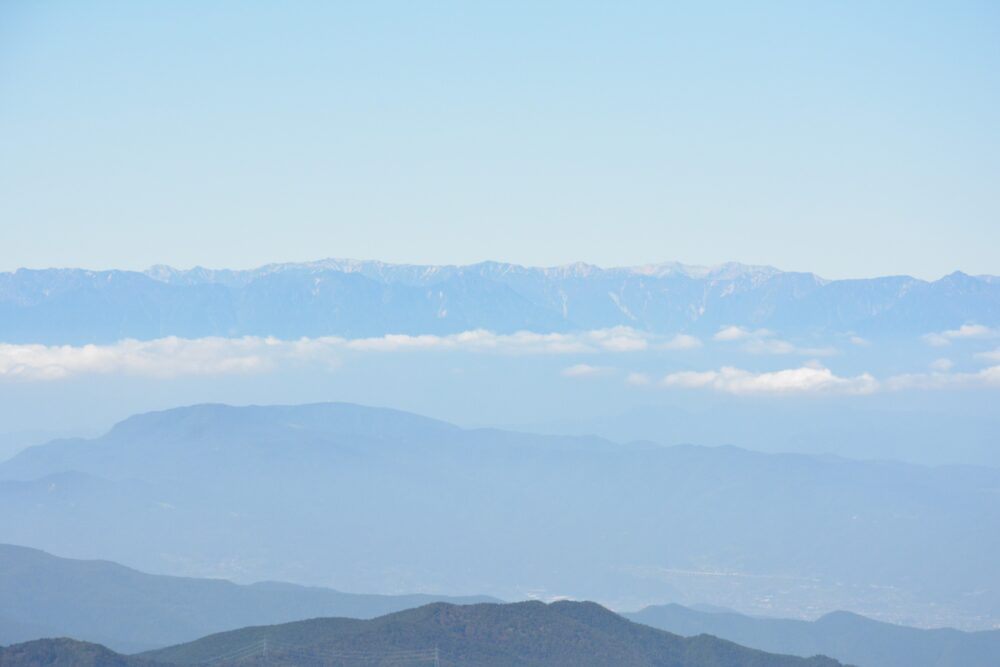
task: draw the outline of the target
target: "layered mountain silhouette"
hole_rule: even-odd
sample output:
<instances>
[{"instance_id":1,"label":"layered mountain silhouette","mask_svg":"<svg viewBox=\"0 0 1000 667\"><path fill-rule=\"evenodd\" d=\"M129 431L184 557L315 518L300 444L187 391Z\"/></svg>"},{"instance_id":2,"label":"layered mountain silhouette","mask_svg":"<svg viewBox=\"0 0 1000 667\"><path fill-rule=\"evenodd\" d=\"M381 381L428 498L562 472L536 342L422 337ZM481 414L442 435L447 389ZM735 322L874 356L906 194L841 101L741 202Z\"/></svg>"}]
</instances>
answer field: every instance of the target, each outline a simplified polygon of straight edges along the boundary
<instances>
[{"instance_id":1,"label":"layered mountain silhouette","mask_svg":"<svg viewBox=\"0 0 1000 667\"><path fill-rule=\"evenodd\" d=\"M813 621L752 617L729 612L701 611L677 605L653 606L624 616L634 621L685 636L709 634L747 646L772 652L805 656L824 654L861 667L994 667L1000 659L1000 630L967 633L951 629L919 629L880 622L847 612L833 612Z\"/></svg>"},{"instance_id":2,"label":"layered mountain silhouette","mask_svg":"<svg viewBox=\"0 0 1000 667\"><path fill-rule=\"evenodd\" d=\"M730 447L620 445L596 438L543 436L486 429L468 430L406 413L342 404L240 408L202 405L131 417L95 440L65 440L31 448L0 466L0 541L35 546L64 556L111 559L146 571L247 581L282 580L354 591L478 593L516 600L531 594L597 599L631 609L665 600L707 601L751 612L764 595L769 612L796 617L812 610L849 609L910 624L986 628L995 623L1000 581L993 554L1000 553L1000 470L969 467L928 467L811 456L758 454Z\"/></svg>"},{"instance_id":3,"label":"layered mountain silhouette","mask_svg":"<svg viewBox=\"0 0 1000 667\"><path fill-rule=\"evenodd\" d=\"M628 621L593 603L561 602L547 605L537 602L501 605L489 604L458 606L438 603L369 620L322 618L280 625L252 627L216 635L138 656L125 656L95 644L66 639L37 640L0 649L0 663L6 667L150 667L157 665L200 665L278 667L324 667L333 664L354 667L392 664L404 667L423 665L478 667L716 667L835 667L841 663L825 657L802 658L764 653L709 636L684 638Z\"/></svg>"},{"instance_id":4,"label":"layered mountain silhouette","mask_svg":"<svg viewBox=\"0 0 1000 667\"><path fill-rule=\"evenodd\" d=\"M133 652L188 641L211 633L251 625L267 624L324 616L370 618L440 600L463 603L488 601L486 597L456 597L421 595L382 596L343 593L339 591L272 582L241 586L227 581L150 575L107 561L88 561L59 558L38 550L10 545L0 545L0 645L47 637L69 637L103 644L117 651Z\"/></svg>"},{"instance_id":5,"label":"layered mountain silhouette","mask_svg":"<svg viewBox=\"0 0 1000 667\"><path fill-rule=\"evenodd\" d=\"M465 606L434 604L366 621L347 619L317 619L275 626L249 628L204 638L192 643L148 653L144 657L179 665L210 664L220 656L241 655L229 665L325 665L335 656L346 665L375 665L385 658L418 654L418 658L394 658L390 662L403 665L433 664L475 667L579 667L617 665L624 667L728 667L793 667L797 666L832 667L840 663L821 656L809 659L767 654L704 635L687 639L631 622L595 604L572 602L485 604ZM437 664L429 653L429 649L436 652Z\"/></svg>"},{"instance_id":6,"label":"layered mountain silhouette","mask_svg":"<svg viewBox=\"0 0 1000 667\"><path fill-rule=\"evenodd\" d=\"M325 260L311 263L271 265L248 271L154 268L146 272L65 269L25 270L0 274L0 339L8 342L95 343L137 338L264 335L282 338L329 335L359 337L389 334L445 334L480 328L502 333L526 330L550 332L628 326L649 331L711 333L728 324L771 328L787 334L851 331L867 336L920 335L971 322L994 326L1000 323L1000 279L956 272L932 283L905 276L829 281L809 273L783 272L773 268L729 264L708 268L671 263L639 267L604 269L584 263L546 269L491 262L465 266L394 265L371 261Z\"/></svg>"},{"instance_id":7,"label":"layered mountain silhouette","mask_svg":"<svg viewBox=\"0 0 1000 667\"><path fill-rule=\"evenodd\" d=\"M188 642L149 654L156 659L185 664L209 661L214 656L258 656L267 648L273 657L281 647L300 653L313 635L336 636L344 630L366 627L353 619L368 619L425 605L433 597L424 595L396 596L361 595L278 583L239 586L226 581L149 575L106 561L86 561L58 558L34 549L0 544L0 645L69 636L78 641L34 642L20 649L25 655L45 649L53 656L68 654L81 661L128 660L99 649L97 643L124 653ZM666 604L623 615L626 619L683 636L711 635L751 648L773 653L803 656L825 655L862 667L992 667L1000 653L1000 630L969 633L946 629L926 630L883 623L845 612L831 613L814 622L746 616L727 611L707 611ZM439 599L465 605L483 602L483 597ZM278 626L274 622L320 619Z\"/></svg>"}]
</instances>

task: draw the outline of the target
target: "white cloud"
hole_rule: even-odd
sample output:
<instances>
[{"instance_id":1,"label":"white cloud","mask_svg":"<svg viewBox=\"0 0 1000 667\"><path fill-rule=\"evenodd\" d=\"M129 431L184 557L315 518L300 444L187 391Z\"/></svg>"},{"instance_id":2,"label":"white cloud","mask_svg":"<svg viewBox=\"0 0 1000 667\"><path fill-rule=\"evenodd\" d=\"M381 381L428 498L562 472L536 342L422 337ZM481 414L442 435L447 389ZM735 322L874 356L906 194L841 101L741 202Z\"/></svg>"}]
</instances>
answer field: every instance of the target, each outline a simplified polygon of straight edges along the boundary
<instances>
[{"instance_id":1,"label":"white cloud","mask_svg":"<svg viewBox=\"0 0 1000 667\"><path fill-rule=\"evenodd\" d=\"M124 374L159 377L235 374L264 372L292 364L318 364L328 367L336 366L341 355L349 353L389 353L415 351L456 351L521 355L549 355L641 352L652 349L684 350L701 345L697 338L684 335L668 337L624 327L615 328L572 333L540 333L524 331L511 334L498 334L484 330L474 330L448 335L392 335L355 339L336 337L305 338L289 341L260 337L187 339L170 337L148 341L126 340L107 345L51 346L36 344L0 344L0 378L31 380L51 380L86 374Z\"/></svg>"},{"instance_id":2,"label":"white cloud","mask_svg":"<svg viewBox=\"0 0 1000 667\"><path fill-rule=\"evenodd\" d=\"M946 358L940 358L931 362L929 366L932 370L940 372L945 372L950 370L953 368L954 364L950 359Z\"/></svg>"},{"instance_id":3,"label":"white cloud","mask_svg":"<svg viewBox=\"0 0 1000 667\"><path fill-rule=\"evenodd\" d=\"M737 326L727 326L720 329L713 337L714 340L722 342L730 342L744 339L753 335L770 335L766 330L757 330L757 332L752 332L743 327Z\"/></svg>"},{"instance_id":4,"label":"white cloud","mask_svg":"<svg viewBox=\"0 0 1000 667\"><path fill-rule=\"evenodd\" d=\"M616 327L609 329L587 332L586 337L593 343L607 351L616 352L629 352L646 350L649 346L649 335L627 327Z\"/></svg>"},{"instance_id":5,"label":"white cloud","mask_svg":"<svg viewBox=\"0 0 1000 667\"><path fill-rule=\"evenodd\" d=\"M657 335L622 326L613 328L571 333L540 333L525 331L508 334L498 334L485 330L474 330L442 336L434 335L406 335L402 334L360 339L323 338L319 341L336 341L350 350L388 352L412 350L456 350L535 354L547 353L640 352L648 349L662 337Z\"/></svg>"},{"instance_id":6,"label":"white cloud","mask_svg":"<svg viewBox=\"0 0 1000 667\"><path fill-rule=\"evenodd\" d=\"M672 338L657 345L657 349L670 350L683 350L696 349L702 346L702 341L693 336L684 334L677 334Z\"/></svg>"},{"instance_id":7,"label":"white cloud","mask_svg":"<svg viewBox=\"0 0 1000 667\"><path fill-rule=\"evenodd\" d=\"M871 342L864 338L856 335L852 335L849 339L850 343L857 346L870 346Z\"/></svg>"},{"instance_id":8,"label":"white cloud","mask_svg":"<svg viewBox=\"0 0 1000 667\"><path fill-rule=\"evenodd\" d=\"M942 334L933 333L931 334L927 334L923 336L923 340L929 345L936 347L942 347L950 344L950 340Z\"/></svg>"},{"instance_id":9,"label":"white cloud","mask_svg":"<svg viewBox=\"0 0 1000 667\"><path fill-rule=\"evenodd\" d=\"M829 369L819 366L807 365L798 368L767 372L753 372L730 367L700 372L687 371L670 374L663 378L661 385L668 387L703 388L730 394L793 394L832 393L853 394L870 393L878 389L878 382L869 374L846 378L834 375Z\"/></svg>"},{"instance_id":10,"label":"white cloud","mask_svg":"<svg viewBox=\"0 0 1000 667\"><path fill-rule=\"evenodd\" d=\"M652 380L650 376L644 373L634 372L630 372L625 379L626 383L635 386L645 386L650 384Z\"/></svg>"},{"instance_id":11,"label":"white cloud","mask_svg":"<svg viewBox=\"0 0 1000 667\"><path fill-rule=\"evenodd\" d=\"M1000 337L1000 329L996 329L976 324L965 324L958 328L936 333L931 333L923 336L923 340L931 346L940 347L949 345L953 340L970 339L983 339Z\"/></svg>"},{"instance_id":12,"label":"white cloud","mask_svg":"<svg viewBox=\"0 0 1000 667\"><path fill-rule=\"evenodd\" d=\"M813 348L807 347L799 347L787 341L771 338L756 338L747 341L742 347L745 351L755 354L762 354L783 355L794 354L804 356L829 356L837 353L836 348L828 347Z\"/></svg>"},{"instance_id":13,"label":"white cloud","mask_svg":"<svg viewBox=\"0 0 1000 667\"><path fill-rule=\"evenodd\" d=\"M306 340L311 343L338 346L349 350L365 352L391 352L425 350L512 351L528 353L578 353L595 351L595 347L586 340L587 334L574 334L522 332L511 334L496 334L486 330L472 330L446 336L393 334L377 337L354 339L345 339L337 337L326 337Z\"/></svg>"},{"instance_id":14,"label":"white cloud","mask_svg":"<svg viewBox=\"0 0 1000 667\"><path fill-rule=\"evenodd\" d=\"M993 361L1000 362L1000 347L995 350L978 353L974 356L989 361Z\"/></svg>"},{"instance_id":15,"label":"white cloud","mask_svg":"<svg viewBox=\"0 0 1000 667\"><path fill-rule=\"evenodd\" d=\"M0 344L0 377L39 380L59 379L80 374L121 373L165 378L186 375L213 375L257 372L271 368L275 360L275 352L289 345L269 338L248 337L234 339L218 338L186 339L168 337L151 341L124 340L113 345L56 346ZM325 359L326 363L335 363L335 359Z\"/></svg>"},{"instance_id":16,"label":"white cloud","mask_svg":"<svg viewBox=\"0 0 1000 667\"><path fill-rule=\"evenodd\" d=\"M614 369L610 367L594 366L581 363L566 368L561 371L561 375L572 378L589 377L607 375L614 372Z\"/></svg>"},{"instance_id":17,"label":"white cloud","mask_svg":"<svg viewBox=\"0 0 1000 667\"><path fill-rule=\"evenodd\" d=\"M806 356L828 356L836 353L836 349L829 347L816 348L804 347L799 347L790 342L776 338L774 332L764 329L751 330L738 326L727 326L719 330L712 338L717 341L724 342L744 341L741 349L752 354L787 355L792 354Z\"/></svg>"},{"instance_id":18,"label":"white cloud","mask_svg":"<svg viewBox=\"0 0 1000 667\"><path fill-rule=\"evenodd\" d=\"M660 336L628 327L613 327L573 333L536 333L532 331L521 331L511 334L497 334L482 328L444 336L395 334L371 338L322 338L314 340L335 342L348 349L362 351L392 352L419 349L462 350L483 352L490 351L530 354L564 354L594 352L641 352L648 349L654 344L659 345Z\"/></svg>"},{"instance_id":19,"label":"white cloud","mask_svg":"<svg viewBox=\"0 0 1000 667\"><path fill-rule=\"evenodd\" d=\"M607 352L612 353L640 352L655 348L677 350L692 349L700 346L701 342L696 337L680 334L669 338L623 326L612 328L570 333L540 333L525 331L508 334L498 334L485 330L474 330L448 335L410 335L400 334L358 339L324 338L310 340L336 343L350 350L389 352L413 350L441 350L490 351L519 354L558 354Z\"/></svg>"},{"instance_id":20,"label":"white cloud","mask_svg":"<svg viewBox=\"0 0 1000 667\"><path fill-rule=\"evenodd\" d=\"M993 365L977 372L963 373L936 372L920 374L904 374L891 377L885 383L886 388L893 390L922 389L926 390L949 389L978 388L1000 388L1000 365Z\"/></svg>"},{"instance_id":21,"label":"white cloud","mask_svg":"<svg viewBox=\"0 0 1000 667\"><path fill-rule=\"evenodd\" d=\"M997 336L1000 331L982 325L970 324L964 324L956 330L945 331L943 335L953 338L985 338Z\"/></svg>"}]
</instances>

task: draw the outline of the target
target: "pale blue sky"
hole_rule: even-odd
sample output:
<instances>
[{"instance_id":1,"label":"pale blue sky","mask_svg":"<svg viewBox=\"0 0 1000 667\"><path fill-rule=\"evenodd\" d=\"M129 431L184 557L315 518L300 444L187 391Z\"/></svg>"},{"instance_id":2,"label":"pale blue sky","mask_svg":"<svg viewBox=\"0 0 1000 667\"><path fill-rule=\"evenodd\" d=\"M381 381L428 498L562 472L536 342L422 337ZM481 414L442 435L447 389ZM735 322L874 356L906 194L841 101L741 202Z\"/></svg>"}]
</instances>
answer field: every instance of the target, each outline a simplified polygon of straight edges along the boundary
<instances>
[{"instance_id":1,"label":"pale blue sky","mask_svg":"<svg viewBox=\"0 0 1000 667\"><path fill-rule=\"evenodd\" d=\"M1000 274L1000 6L993 2L588 3L26 2L0 3L0 268L58 266L142 268L154 263L239 267L333 256L434 263L461 263L492 259L544 265L580 260L607 265L660 261L765 263L837 277L905 273L934 278L953 270Z\"/></svg>"}]
</instances>

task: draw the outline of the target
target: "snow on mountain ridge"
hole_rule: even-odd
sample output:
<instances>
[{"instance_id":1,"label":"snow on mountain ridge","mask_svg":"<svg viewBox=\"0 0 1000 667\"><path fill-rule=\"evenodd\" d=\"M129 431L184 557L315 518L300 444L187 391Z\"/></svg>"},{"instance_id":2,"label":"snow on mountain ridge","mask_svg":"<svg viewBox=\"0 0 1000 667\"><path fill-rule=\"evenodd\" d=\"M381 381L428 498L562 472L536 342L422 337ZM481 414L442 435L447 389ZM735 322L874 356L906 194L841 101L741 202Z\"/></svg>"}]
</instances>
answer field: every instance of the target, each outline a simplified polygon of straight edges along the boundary
<instances>
[{"instance_id":1,"label":"snow on mountain ridge","mask_svg":"<svg viewBox=\"0 0 1000 667\"><path fill-rule=\"evenodd\" d=\"M488 261L464 265L441 265L397 264L371 260L359 260L347 258L326 258L309 262L276 263L245 270L213 269L197 266L190 269L178 269L165 265L155 265L144 271L145 275L160 282L191 284L205 283L244 284L263 276L285 272L326 272L355 273L384 282L393 282L402 279L424 283L447 277L472 273L489 276L503 276L511 274L533 274L555 279L587 278L597 275L634 275L655 278L682 276L698 280L732 280L750 275L756 284L786 272L770 266L746 265L734 261L712 266L692 265L672 261L633 266L618 266L605 268L594 264L578 262L546 267L526 266L521 264ZM823 284L829 282L817 276L817 280Z\"/></svg>"}]
</instances>

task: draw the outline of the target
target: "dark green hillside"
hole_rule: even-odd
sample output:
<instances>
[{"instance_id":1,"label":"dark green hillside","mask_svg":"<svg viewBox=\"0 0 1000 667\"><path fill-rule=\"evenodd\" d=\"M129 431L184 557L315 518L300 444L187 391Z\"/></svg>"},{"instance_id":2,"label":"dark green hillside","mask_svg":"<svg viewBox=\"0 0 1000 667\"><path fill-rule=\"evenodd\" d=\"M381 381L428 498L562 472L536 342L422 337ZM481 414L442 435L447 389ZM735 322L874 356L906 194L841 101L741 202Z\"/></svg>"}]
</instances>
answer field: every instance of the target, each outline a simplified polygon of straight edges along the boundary
<instances>
[{"instance_id":1,"label":"dark green hillside","mask_svg":"<svg viewBox=\"0 0 1000 667\"><path fill-rule=\"evenodd\" d=\"M0 666L5 667L156 667L156 663L137 657L120 655L101 645L62 638L36 640L4 648L0 646Z\"/></svg>"},{"instance_id":2,"label":"dark green hillside","mask_svg":"<svg viewBox=\"0 0 1000 667\"><path fill-rule=\"evenodd\" d=\"M246 667L346 665L373 665L388 659L394 664L434 664L431 658L411 652L437 649L443 667L644 667L835 667L841 663L825 657L804 658L767 654L708 636L684 638L631 622L593 603L559 602L547 605L536 601L503 605L487 604L460 606L438 603L366 621L343 619L319 619L273 626L249 628L207 637L198 641L145 654L150 659L184 665L212 663Z\"/></svg>"}]
</instances>

